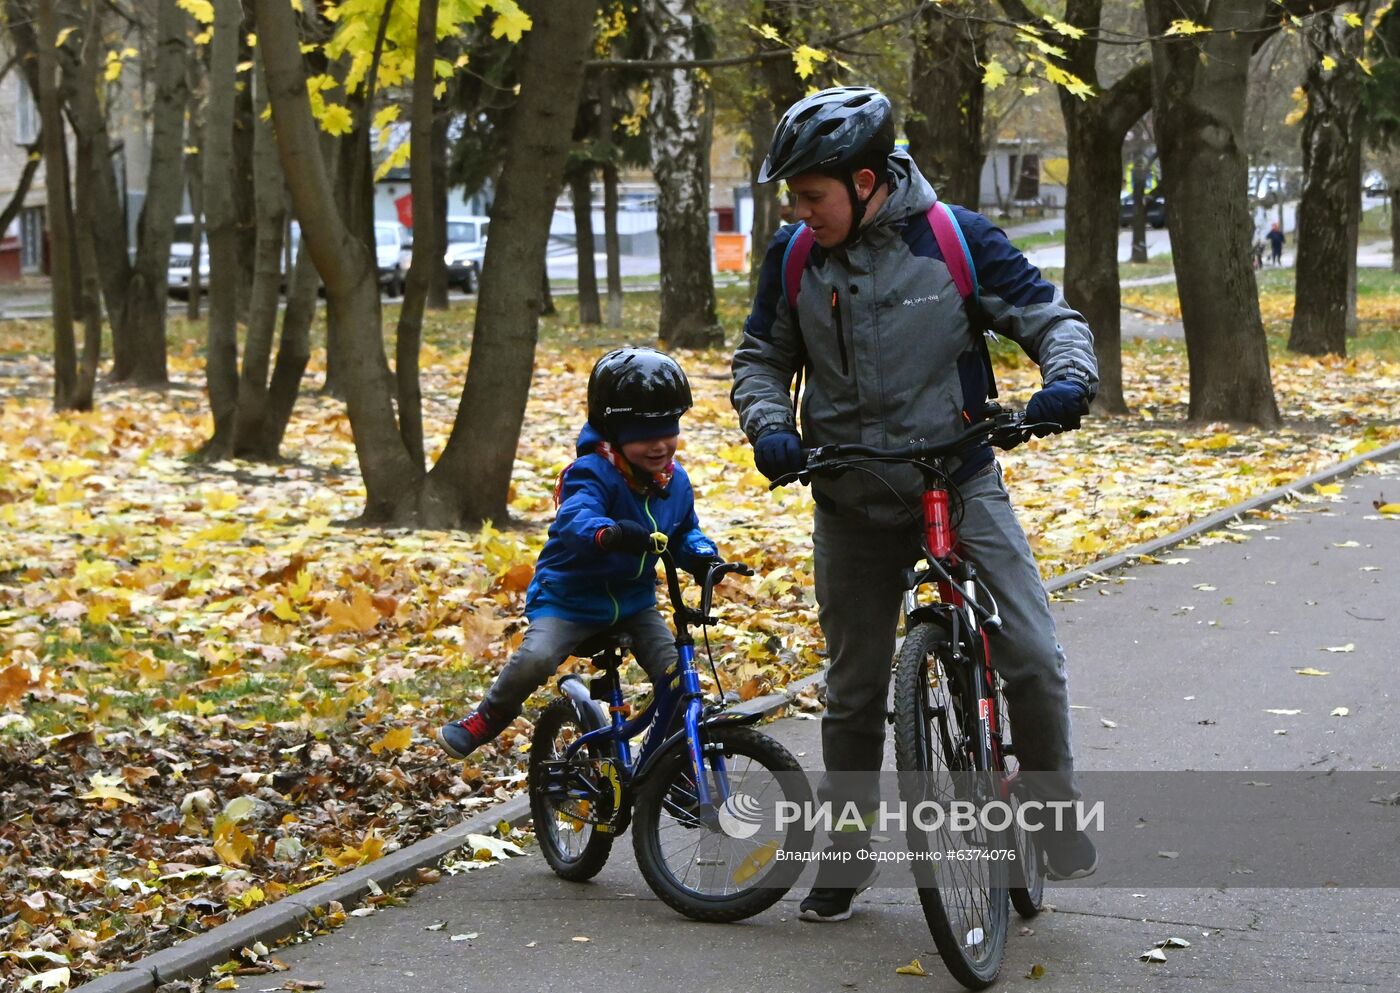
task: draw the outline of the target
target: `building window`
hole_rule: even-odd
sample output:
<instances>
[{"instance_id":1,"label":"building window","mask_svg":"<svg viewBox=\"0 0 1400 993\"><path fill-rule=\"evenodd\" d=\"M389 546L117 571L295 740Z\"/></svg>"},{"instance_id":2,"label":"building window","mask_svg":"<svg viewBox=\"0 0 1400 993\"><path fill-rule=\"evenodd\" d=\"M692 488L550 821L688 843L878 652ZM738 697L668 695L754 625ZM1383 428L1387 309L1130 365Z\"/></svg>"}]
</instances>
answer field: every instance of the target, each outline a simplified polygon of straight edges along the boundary
<instances>
[{"instance_id":1,"label":"building window","mask_svg":"<svg viewBox=\"0 0 1400 993\"><path fill-rule=\"evenodd\" d=\"M16 143L23 145L31 145L38 140L40 119L37 105L26 81L21 75L16 74L19 86L16 123Z\"/></svg>"},{"instance_id":2,"label":"building window","mask_svg":"<svg viewBox=\"0 0 1400 993\"><path fill-rule=\"evenodd\" d=\"M1029 152L1021 155L1019 174L1017 178L1015 195L1013 199L1021 201L1034 200L1040 196L1040 158L1038 154Z\"/></svg>"},{"instance_id":3,"label":"building window","mask_svg":"<svg viewBox=\"0 0 1400 993\"><path fill-rule=\"evenodd\" d=\"M43 247L45 236L44 207L30 207L22 210L20 214L21 270L27 272L38 271L43 263Z\"/></svg>"}]
</instances>

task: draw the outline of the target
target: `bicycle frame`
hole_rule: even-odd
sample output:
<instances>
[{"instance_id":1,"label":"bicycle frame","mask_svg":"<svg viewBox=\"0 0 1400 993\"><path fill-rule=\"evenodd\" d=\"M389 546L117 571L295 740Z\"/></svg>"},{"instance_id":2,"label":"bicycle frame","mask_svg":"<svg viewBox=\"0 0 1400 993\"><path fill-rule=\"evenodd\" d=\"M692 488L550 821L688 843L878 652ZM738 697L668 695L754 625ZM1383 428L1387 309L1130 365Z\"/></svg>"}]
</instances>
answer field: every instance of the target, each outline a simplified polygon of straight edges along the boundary
<instances>
[{"instance_id":1,"label":"bicycle frame","mask_svg":"<svg viewBox=\"0 0 1400 993\"><path fill-rule=\"evenodd\" d=\"M610 723L580 736L567 747L562 761L571 761L581 748L594 744L609 743L622 783L633 784L644 778L659 758L683 736L695 776L698 804L701 810L714 810L714 796L704 770L701 728L715 719L708 719L695 658L695 644L689 632L691 625L715 622L709 613L714 584L730 571L751 575L749 567L734 562L713 567L703 580L700 610L685 606L674 561L668 552L663 554L676 628L677 663L654 689L653 699L641 714L629 720L622 719L625 708L620 682L615 673L609 677L608 696ZM723 755L715 753L710 760L718 793L727 799L729 786ZM647 733L634 762L631 752L630 741L645 729ZM678 712L681 716L681 727L667 735L666 730L674 726ZM761 716L737 718L738 722L747 723Z\"/></svg>"}]
</instances>

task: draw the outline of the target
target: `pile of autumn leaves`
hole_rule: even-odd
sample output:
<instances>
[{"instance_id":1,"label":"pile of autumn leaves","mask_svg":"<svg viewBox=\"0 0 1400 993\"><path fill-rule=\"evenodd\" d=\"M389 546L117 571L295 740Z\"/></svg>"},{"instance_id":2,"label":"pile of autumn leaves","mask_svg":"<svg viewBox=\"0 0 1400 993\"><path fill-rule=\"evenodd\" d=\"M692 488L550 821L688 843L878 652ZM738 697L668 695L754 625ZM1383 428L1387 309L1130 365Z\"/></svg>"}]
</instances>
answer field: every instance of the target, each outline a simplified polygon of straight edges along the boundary
<instances>
[{"instance_id":1,"label":"pile of autumn leaves","mask_svg":"<svg viewBox=\"0 0 1400 993\"><path fill-rule=\"evenodd\" d=\"M0 431L0 959L0 987L42 971L68 967L73 983L421 837L517 789L530 722L524 718L467 768L443 761L426 736L431 726L475 701L521 636L519 609L551 513L554 479L571 458L592 351L541 349L510 499L517 522L460 534L353 531L331 523L358 514L363 495L341 405L312 395L301 399L278 467L187 461L209 430L195 359L175 360L180 386L163 395L107 391L94 415L52 415L47 398L22 392L47 378L43 363L18 351L5 355ZM1047 576L1176 529L1208 512L1400 437L1400 366L1372 359L1283 361L1274 370L1285 418L1304 427L1274 432L1181 429L1187 377L1181 349L1153 347L1124 355L1132 418L1092 420L1082 432L1029 444L1003 457L1009 486ZM701 519L727 555L755 566L755 577L728 580L715 641L727 688L748 699L818 667L821 643L811 594L810 495L800 487L769 494L729 408L726 355L684 355L697 394L680 454L696 485ZM431 449L444 443L467 355L428 349L423 359ZM1004 356L997 371L1004 399L1023 402L1036 385L1033 366Z\"/></svg>"}]
</instances>

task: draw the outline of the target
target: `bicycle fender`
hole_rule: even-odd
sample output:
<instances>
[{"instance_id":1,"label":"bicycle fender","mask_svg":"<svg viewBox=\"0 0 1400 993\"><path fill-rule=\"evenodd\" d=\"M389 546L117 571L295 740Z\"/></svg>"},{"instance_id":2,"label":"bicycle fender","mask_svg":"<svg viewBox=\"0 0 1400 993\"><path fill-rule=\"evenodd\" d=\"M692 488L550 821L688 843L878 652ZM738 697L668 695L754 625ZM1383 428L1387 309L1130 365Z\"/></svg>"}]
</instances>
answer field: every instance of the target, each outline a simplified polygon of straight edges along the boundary
<instances>
[{"instance_id":1,"label":"bicycle fender","mask_svg":"<svg viewBox=\"0 0 1400 993\"><path fill-rule=\"evenodd\" d=\"M941 631L947 638L951 640L953 632L952 608L945 604L927 604L919 607L908 615L906 630L911 630L917 625L923 623L931 624Z\"/></svg>"},{"instance_id":2,"label":"bicycle fender","mask_svg":"<svg viewBox=\"0 0 1400 993\"><path fill-rule=\"evenodd\" d=\"M589 730L603 727L607 723L603 712L597 703L592 699L589 686L578 674L571 673L560 679L557 685L561 692L572 701L578 714L581 724Z\"/></svg>"}]
</instances>

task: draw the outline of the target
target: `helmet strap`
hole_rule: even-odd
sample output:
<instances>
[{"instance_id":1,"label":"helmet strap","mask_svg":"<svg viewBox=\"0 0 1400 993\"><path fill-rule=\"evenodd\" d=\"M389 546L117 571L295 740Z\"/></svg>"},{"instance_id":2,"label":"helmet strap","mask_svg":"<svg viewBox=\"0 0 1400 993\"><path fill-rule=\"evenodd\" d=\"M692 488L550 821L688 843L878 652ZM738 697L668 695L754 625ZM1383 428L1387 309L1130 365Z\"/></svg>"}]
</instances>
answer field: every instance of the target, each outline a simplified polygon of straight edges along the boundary
<instances>
[{"instance_id":1,"label":"helmet strap","mask_svg":"<svg viewBox=\"0 0 1400 993\"><path fill-rule=\"evenodd\" d=\"M860 198L853 179L854 173L850 172L842 174L842 179L846 188L851 205L852 215L851 226L845 239L839 245L843 248L849 247L858 241L868 205L875 195L881 184L877 173L877 180L872 185L869 193L864 199Z\"/></svg>"}]
</instances>

